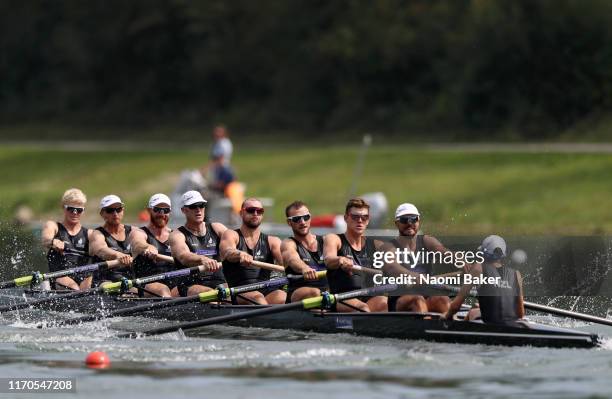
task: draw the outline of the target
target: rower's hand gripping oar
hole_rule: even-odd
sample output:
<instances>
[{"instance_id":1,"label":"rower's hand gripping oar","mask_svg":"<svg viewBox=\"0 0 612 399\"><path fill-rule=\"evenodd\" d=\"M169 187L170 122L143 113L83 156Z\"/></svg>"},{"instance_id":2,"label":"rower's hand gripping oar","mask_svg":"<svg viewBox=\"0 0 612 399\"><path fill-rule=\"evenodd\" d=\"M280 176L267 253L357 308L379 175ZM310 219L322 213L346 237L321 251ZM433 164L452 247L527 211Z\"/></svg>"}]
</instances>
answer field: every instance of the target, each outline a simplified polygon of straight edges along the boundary
<instances>
[{"instance_id":1,"label":"rower's hand gripping oar","mask_svg":"<svg viewBox=\"0 0 612 399\"><path fill-rule=\"evenodd\" d=\"M267 270L275 271L280 272L284 272L285 268L282 266L264 262L257 261L253 261L249 264L251 266ZM155 256L160 260L171 263L174 263L174 258L170 256L159 254ZM218 263L220 266L221 264L219 261Z\"/></svg>"},{"instance_id":2,"label":"rower's hand gripping oar","mask_svg":"<svg viewBox=\"0 0 612 399\"><path fill-rule=\"evenodd\" d=\"M81 266L73 268L47 273L34 272L30 275L16 278L8 281L0 282L0 289L26 286L39 284L40 282L49 280L54 278L58 278L83 273L92 272L105 267L111 268L119 264L119 260L110 260Z\"/></svg>"},{"instance_id":3,"label":"rower's hand gripping oar","mask_svg":"<svg viewBox=\"0 0 612 399\"><path fill-rule=\"evenodd\" d=\"M150 311L177 306L184 304L197 302L206 303L228 299L239 294L260 289L281 287L289 283L289 280L299 280L303 279L303 275L289 275L286 277L282 277L251 284L229 288L221 287L195 295L173 299L162 300L151 303L112 311L102 314L100 313L62 321L54 325L56 326L78 324L84 322L92 321L104 318L127 316ZM326 271L320 271L316 273L318 279L326 277Z\"/></svg>"},{"instance_id":4,"label":"rower's hand gripping oar","mask_svg":"<svg viewBox=\"0 0 612 399\"><path fill-rule=\"evenodd\" d=\"M179 330L186 330L206 326L234 321L254 317L284 312L296 309L302 309L306 310L324 307L327 308L340 301L361 296L375 296L398 289L396 284L384 285L337 294L330 294L326 293L320 296L304 299L300 301L282 305L274 305L250 311L238 312L237 313L177 324L171 326L148 330L141 333L132 332L119 335L120 338L132 338L141 335L155 335L162 334Z\"/></svg>"}]
</instances>

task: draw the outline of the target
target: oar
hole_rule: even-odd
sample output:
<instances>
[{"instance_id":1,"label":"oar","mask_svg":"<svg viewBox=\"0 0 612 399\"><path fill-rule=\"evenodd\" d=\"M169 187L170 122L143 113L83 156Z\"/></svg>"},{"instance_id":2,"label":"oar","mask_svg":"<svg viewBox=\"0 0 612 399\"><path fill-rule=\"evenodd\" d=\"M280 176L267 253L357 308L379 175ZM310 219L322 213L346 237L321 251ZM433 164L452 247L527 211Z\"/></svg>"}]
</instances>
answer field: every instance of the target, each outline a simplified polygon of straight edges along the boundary
<instances>
[{"instance_id":1,"label":"oar","mask_svg":"<svg viewBox=\"0 0 612 399\"><path fill-rule=\"evenodd\" d=\"M280 305L274 305L250 311L239 312L227 315L215 317L178 324L171 326L148 330L141 333L132 332L119 335L120 338L132 338L141 335L155 335L162 334L179 330L186 330L206 326L266 315L280 313L296 309L302 309L306 310L334 304L344 300L361 296L374 296L397 289L397 285L392 284L390 285L383 285L342 293L325 295L304 299L301 301Z\"/></svg>"},{"instance_id":2,"label":"oar","mask_svg":"<svg viewBox=\"0 0 612 399\"><path fill-rule=\"evenodd\" d=\"M284 272L285 270L286 269L282 266L258 261L252 261L249 265L259 268L274 271L280 272ZM170 256L159 254L155 256L161 260L171 263L174 263L174 258Z\"/></svg>"},{"instance_id":3,"label":"oar","mask_svg":"<svg viewBox=\"0 0 612 399\"><path fill-rule=\"evenodd\" d=\"M70 325L97 320L103 318L126 316L134 315L140 313L196 302L207 303L219 300L227 299L239 294L260 289L281 287L289 283L289 280L299 280L303 279L303 275L288 275L288 276L251 284L229 288L218 288L195 295L173 299L164 300L112 311L101 314L95 314L61 321L55 326ZM317 273L317 278L321 279L325 277L327 271L321 271Z\"/></svg>"},{"instance_id":4,"label":"oar","mask_svg":"<svg viewBox=\"0 0 612 399\"><path fill-rule=\"evenodd\" d=\"M562 309L552 307L531 302L524 301L524 307L528 309L540 312L548 313L590 322L610 326L612 326L612 320L590 315Z\"/></svg>"},{"instance_id":5,"label":"oar","mask_svg":"<svg viewBox=\"0 0 612 399\"><path fill-rule=\"evenodd\" d=\"M97 287L85 290L55 296L48 298L43 298L38 300L22 302L15 304L8 305L0 307L0 313L22 309L29 307L35 307L56 302L70 300L98 294L115 294L129 288L141 286L156 281L161 281L167 279L176 277L187 276L196 270L200 272L206 270L205 266L200 265L189 268L159 274L132 280L122 280L117 282L105 283Z\"/></svg>"},{"instance_id":6,"label":"oar","mask_svg":"<svg viewBox=\"0 0 612 399\"><path fill-rule=\"evenodd\" d=\"M73 275L81 273L96 271L102 267L113 267L119 264L119 260L110 260L81 266L73 268L47 273L34 272L30 275L16 278L8 281L0 282L0 289L19 287L30 285L35 278L40 282L56 278Z\"/></svg>"}]
</instances>

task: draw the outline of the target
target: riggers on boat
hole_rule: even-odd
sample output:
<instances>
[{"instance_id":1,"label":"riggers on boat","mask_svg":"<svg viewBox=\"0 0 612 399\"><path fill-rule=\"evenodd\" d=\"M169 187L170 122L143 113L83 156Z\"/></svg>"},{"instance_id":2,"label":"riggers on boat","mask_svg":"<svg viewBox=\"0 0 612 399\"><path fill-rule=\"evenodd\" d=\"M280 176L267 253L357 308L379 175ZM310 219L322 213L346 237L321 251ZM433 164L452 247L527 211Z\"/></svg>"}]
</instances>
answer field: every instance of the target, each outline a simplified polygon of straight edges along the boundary
<instances>
[{"instance_id":1,"label":"riggers on boat","mask_svg":"<svg viewBox=\"0 0 612 399\"><path fill-rule=\"evenodd\" d=\"M591 348L600 345L600 339L597 334L527 322L513 325L496 325L473 321L441 320L438 313L397 312L371 313L347 313L325 312L318 310L292 310L286 312L243 319L226 323L235 326L308 331L320 333L347 333L366 336L403 339L422 339L432 341L452 343L570 348ZM61 312L71 311L79 313L91 313L95 309L104 312L132 307L138 305L156 304L166 300L159 298L140 298L116 296L96 296L80 298L67 302L61 300L61 295L48 292L38 292L29 295L36 297L57 295L58 300L47 304L44 308ZM176 321L188 321L220 316L259 309L267 306L188 303L182 305L148 311L138 314L146 317Z\"/></svg>"}]
</instances>

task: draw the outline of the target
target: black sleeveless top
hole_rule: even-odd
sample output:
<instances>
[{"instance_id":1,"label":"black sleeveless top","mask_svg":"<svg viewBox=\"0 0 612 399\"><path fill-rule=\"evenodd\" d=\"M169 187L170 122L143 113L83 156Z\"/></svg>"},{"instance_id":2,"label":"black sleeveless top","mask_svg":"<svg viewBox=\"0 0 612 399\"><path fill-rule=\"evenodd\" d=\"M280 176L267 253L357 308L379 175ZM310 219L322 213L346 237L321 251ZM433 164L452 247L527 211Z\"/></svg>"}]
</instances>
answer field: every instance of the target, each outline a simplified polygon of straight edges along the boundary
<instances>
[{"instance_id":1,"label":"black sleeveless top","mask_svg":"<svg viewBox=\"0 0 612 399\"><path fill-rule=\"evenodd\" d=\"M372 278L365 273L359 274L355 272L351 275L339 268L337 269L328 269L327 276L331 293L338 293L360 289L368 286L372 286ZM371 267L375 249L374 240L368 237L365 238L365 242L360 252L352 248L344 234L339 234L341 242L341 246L336 255L351 258L355 264L364 267Z\"/></svg>"},{"instance_id":2,"label":"black sleeveless top","mask_svg":"<svg viewBox=\"0 0 612 399\"><path fill-rule=\"evenodd\" d=\"M231 287L255 283L261 281L266 281L270 279L270 271L250 266L245 267L235 262L223 261L223 271L229 286ZM253 256L253 260L269 263L274 263L274 258L268 242L268 235L261 233L253 249L249 248L243 235L240 229L235 229L239 236L239 242L237 246L238 250L246 252Z\"/></svg>"},{"instance_id":3,"label":"black sleeveless top","mask_svg":"<svg viewBox=\"0 0 612 399\"><path fill-rule=\"evenodd\" d=\"M327 270L323 260L323 236L316 236L317 246L317 250L313 252L304 247L304 246L293 237L289 238L294 241L296 245L298 254L301 260L313 269L317 271L322 271ZM328 285L327 278L315 280L316 281L292 280L289 281L289 290L292 291L301 287L313 287L321 289L326 289ZM287 272L292 274L292 269L288 267Z\"/></svg>"},{"instance_id":4,"label":"black sleeveless top","mask_svg":"<svg viewBox=\"0 0 612 399\"><path fill-rule=\"evenodd\" d=\"M96 230L102 233L109 248L122 253L127 254L131 254L131 246L128 241L128 238L132 227L129 225L124 225L126 239L122 241L116 239L102 226L97 227ZM105 270L99 273L96 279L101 281L105 280L116 281L124 277L130 279L134 277L133 270L130 266L119 266L110 270ZM100 262L104 260L96 257L96 262Z\"/></svg>"},{"instance_id":5,"label":"black sleeveless top","mask_svg":"<svg viewBox=\"0 0 612 399\"><path fill-rule=\"evenodd\" d=\"M88 229L83 227L74 236L69 234L65 226L61 223L57 221L58 231L53 238L63 241L65 250L63 255L53 249L49 249L47 256L49 271L53 272L84 265L91 263L91 259L89 255L89 250Z\"/></svg>"},{"instance_id":6,"label":"black sleeveless top","mask_svg":"<svg viewBox=\"0 0 612 399\"><path fill-rule=\"evenodd\" d=\"M406 264L402 263L400 264L410 271L414 272L428 275L433 274L433 268L431 263L427 262L426 256L427 250L424 244L424 235L417 235L416 240L416 244L414 254L415 257L419 256L419 258L416 265L413 267L411 263ZM396 238L390 241L397 248L403 248L400 244Z\"/></svg>"},{"instance_id":7,"label":"black sleeveless top","mask_svg":"<svg viewBox=\"0 0 612 399\"><path fill-rule=\"evenodd\" d=\"M162 261L156 261L148 258L142 255L138 255L134 260L133 264L135 277L144 277L168 272L174 270L175 266L171 263ZM168 241L160 242L150 230L145 225L141 228L147 236L147 243L155 247L160 255L164 255L171 256L171 253Z\"/></svg>"},{"instance_id":8,"label":"black sleeveless top","mask_svg":"<svg viewBox=\"0 0 612 399\"><path fill-rule=\"evenodd\" d=\"M483 284L478 289L478 299L483 322L502 324L518 321L517 307L520 291L516 270L508 266L496 267L490 264L482 264L483 277L500 277L500 283L495 285L489 284Z\"/></svg>"},{"instance_id":9,"label":"black sleeveless top","mask_svg":"<svg viewBox=\"0 0 612 399\"><path fill-rule=\"evenodd\" d=\"M186 243L192 253L199 255L203 255L219 262L220 257L219 248L220 238L214 230L210 223L205 224L206 233L202 236L198 236L194 234L184 226L177 228L185 237ZM221 269L217 271L201 273L193 278L188 280L187 284L191 285L198 284L202 284L208 286L216 286L225 282L225 278ZM175 264L177 268L184 268L184 266L175 257Z\"/></svg>"}]
</instances>

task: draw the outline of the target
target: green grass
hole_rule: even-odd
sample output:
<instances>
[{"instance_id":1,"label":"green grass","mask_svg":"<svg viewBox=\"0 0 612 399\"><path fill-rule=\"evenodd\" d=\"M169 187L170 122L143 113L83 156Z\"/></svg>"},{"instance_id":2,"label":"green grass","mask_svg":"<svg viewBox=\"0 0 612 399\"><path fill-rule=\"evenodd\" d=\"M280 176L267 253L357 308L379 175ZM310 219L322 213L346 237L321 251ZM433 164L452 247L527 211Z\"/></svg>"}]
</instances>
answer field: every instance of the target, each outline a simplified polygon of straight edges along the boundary
<instances>
[{"instance_id":1,"label":"green grass","mask_svg":"<svg viewBox=\"0 0 612 399\"><path fill-rule=\"evenodd\" d=\"M612 156L603 154L507 153L481 153L416 150L407 144L393 147L373 146L368 153L363 174L358 185L358 193L382 191L388 198L392 212L398 203L406 201L415 203L423 213L425 230L438 234L485 234L495 232L502 234L599 234L612 232L608 199L612 197L612 186L609 179L612 168ZM97 221L95 208L100 197L109 193L119 194L127 204L127 217L133 221L153 191L171 192L182 168L198 168L206 159L206 151L199 150L119 151L70 151L46 150L21 147L5 147L0 150L0 166L4 172L0 185L0 214L4 220L9 218L17 204L26 204L34 210L37 218L60 217L59 200L64 190L72 186L82 188L91 200L89 206L89 220ZM247 195L271 197L276 200L275 212L267 215L268 220L283 221L283 206L297 198L308 203L314 213L342 213L353 174L358 147L326 147L320 143L310 146L302 142L293 146L265 147L237 146L234 163L239 179L247 183Z\"/></svg>"}]
</instances>

